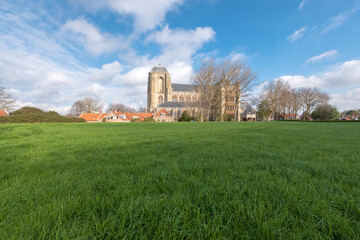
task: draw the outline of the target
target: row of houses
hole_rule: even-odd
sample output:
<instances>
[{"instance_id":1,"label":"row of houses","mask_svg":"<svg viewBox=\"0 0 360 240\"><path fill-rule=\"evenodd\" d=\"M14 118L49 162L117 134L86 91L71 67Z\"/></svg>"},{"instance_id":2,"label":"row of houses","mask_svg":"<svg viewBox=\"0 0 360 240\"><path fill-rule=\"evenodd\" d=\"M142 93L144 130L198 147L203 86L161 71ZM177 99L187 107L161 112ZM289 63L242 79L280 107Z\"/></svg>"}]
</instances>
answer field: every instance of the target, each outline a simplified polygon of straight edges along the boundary
<instances>
[{"instance_id":1,"label":"row of houses","mask_svg":"<svg viewBox=\"0 0 360 240\"><path fill-rule=\"evenodd\" d=\"M142 122L146 120L147 119L153 119L154 121L161 122L170 122L174 121L173 115L170 112L165 110L166 109L161 109L161 110L155 113L141 113L143 112L135 113L124 113L120 111L112 111L108 113L104 113L101 111L98 113L84 113L79 116L79 117L84 119L88 122L101 122L105 121L108 122L128 122L137 121Z\"/></svg>"},{"instance_id":2,"label":"row of houses","mask_svg":"<svg viewBox=\"0 0 360 240\"><path fill-rule=\"evenodd\" d=\"M102 121L111 122L128 122L137 121L142 122L148 119L152 119L157 122L175 122L179 120L179 118L184 110L179 109L178 111L170 110L162 108L162 109L156 112L152 113L141 113L143 112L135 113L124 113L120 111L112 111L108 113L104 113L101 111L98 113L84 113L79 116L84 119L88 122L104 122ZM256 121L256 111L254 110L248 105L245 111L241 114L242 118L242 121Z\"/></svg>"}]
</instances>

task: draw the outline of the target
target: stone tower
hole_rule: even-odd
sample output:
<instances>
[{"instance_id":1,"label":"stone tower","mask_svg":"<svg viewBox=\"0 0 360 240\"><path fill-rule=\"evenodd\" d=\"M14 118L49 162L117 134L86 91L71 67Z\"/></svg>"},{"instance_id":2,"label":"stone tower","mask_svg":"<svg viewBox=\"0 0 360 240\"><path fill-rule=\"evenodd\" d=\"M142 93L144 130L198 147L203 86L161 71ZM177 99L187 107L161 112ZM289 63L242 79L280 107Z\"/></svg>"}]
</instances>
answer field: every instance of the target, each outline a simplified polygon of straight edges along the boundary
<instances>
[{"instance_id":1,"label":"stone tower","mask_svg":"<svg viewBox=\"0 0 360 240\"><path fill-rule=\"evenodd\" d=\"M162 103L170 100L170 95L172 91L171 82L171 74L169 73L168 72L166 68L160 65L152 68L151 72L149 72L148 81L147 104L147 111L150 112L157 111L156 107Z\"/></svg>"}]
</instances>

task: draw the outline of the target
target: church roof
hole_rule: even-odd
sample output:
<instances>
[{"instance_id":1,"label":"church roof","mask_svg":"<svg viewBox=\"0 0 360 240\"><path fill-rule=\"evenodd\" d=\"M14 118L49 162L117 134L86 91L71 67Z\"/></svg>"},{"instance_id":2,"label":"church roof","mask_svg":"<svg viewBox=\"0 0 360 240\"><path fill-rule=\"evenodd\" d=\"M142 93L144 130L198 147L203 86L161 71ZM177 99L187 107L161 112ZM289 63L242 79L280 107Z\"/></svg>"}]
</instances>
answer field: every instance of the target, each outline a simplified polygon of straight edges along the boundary
<instances>
[{"instance_id":1,"label":"church roof","mask_svg":"<svg viewBox=\"0 0 360 240\"><path fill-rule=\"evenodd\" d=\"M183 108L192 107L196 106L196 102L164 102L157 107L162 108Z\"/></svg>"},{"instance_id":2,"label":"church roof","mask_svg":"<svg viewBox=\"0 0 360 240\"><path fill-rule=\"evenodd\" d=\"M173 83L171 84L172 86L172 90L176 92L176 91L179 92L193 92L193 91L197 92L196 86L188 84L177 84Z\"/></svg>"},{"instance_id":3,"label":"church roof","mask_svg":"<svg viewBox=\"0 0 360 240\"><path fill-rule=\"evenodd\" d=\"M166 68L163 66L162 67L159 63L159 65L152 68L151 72L166 73L168 72Z\"/></svg>"}]
</instances>

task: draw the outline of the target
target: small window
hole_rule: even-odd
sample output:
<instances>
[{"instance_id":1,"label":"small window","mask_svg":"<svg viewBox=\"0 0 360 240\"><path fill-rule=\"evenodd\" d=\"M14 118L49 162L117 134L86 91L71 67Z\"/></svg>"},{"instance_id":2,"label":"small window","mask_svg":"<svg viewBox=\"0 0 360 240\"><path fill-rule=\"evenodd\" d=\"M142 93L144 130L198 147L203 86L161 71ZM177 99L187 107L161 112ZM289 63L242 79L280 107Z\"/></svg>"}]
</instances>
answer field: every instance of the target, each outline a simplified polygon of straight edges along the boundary
<instances>
[{"instance_id":1,"label":"small window","mask_svg":"<svg viewBox=\"0 0 360 240\"><path fill-rule=\"evenodd\" d=\"M188 102L190 102L190 97L187 97L186 100Z\"/></svg>"},{"instance_id":2,"label":"small window","mask_svg":"<svg viewBox=\"0 0 360 240\"><path fill-rule=\"evenodd\" d=\"M161 117L165 117L165 113L161 113Z\"/></svg>"}]
</instances>

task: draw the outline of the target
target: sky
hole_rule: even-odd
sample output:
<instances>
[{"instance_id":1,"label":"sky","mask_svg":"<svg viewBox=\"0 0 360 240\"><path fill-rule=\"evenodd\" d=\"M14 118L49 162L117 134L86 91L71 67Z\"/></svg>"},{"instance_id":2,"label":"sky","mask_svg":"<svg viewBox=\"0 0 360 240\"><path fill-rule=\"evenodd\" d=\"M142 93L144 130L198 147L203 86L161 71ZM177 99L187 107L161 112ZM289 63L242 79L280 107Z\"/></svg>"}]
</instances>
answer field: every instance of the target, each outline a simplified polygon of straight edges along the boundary
<instances>
[{"instance_id":1,"label":"sky","mask_svg":"<svg viewBox=\"0 0 360 240\"><path fill-rule=\"evenodd\" d=\"M0 5L0 84L8 90L16 100L19 107L29 105L66 114L74 102L85 97L92 97L104 104L104 110L109 103L121 103L135 108L146 107L147 79L152 67L159 64L165 66L172 75L172 83L190 83L192 75L200 65L202 60L210 57L219 62L226 59L244 61L257 73L259 83L264 83L277 79L283 79L293 87L318 87L330 94L331 98L330 103L341 110L360 108L360 0L150 0L1 0ZM261 91L262 84L256 90Z\"/></svg>"}]
</instances>

